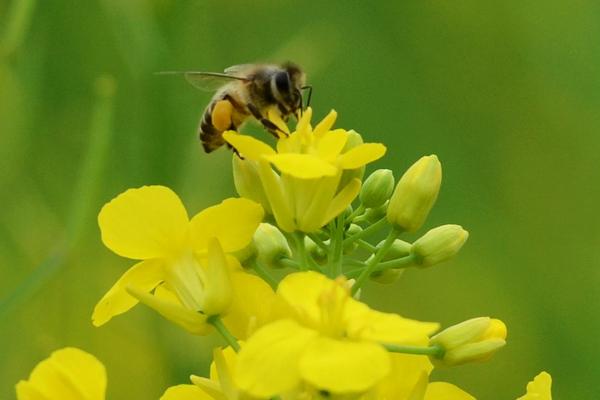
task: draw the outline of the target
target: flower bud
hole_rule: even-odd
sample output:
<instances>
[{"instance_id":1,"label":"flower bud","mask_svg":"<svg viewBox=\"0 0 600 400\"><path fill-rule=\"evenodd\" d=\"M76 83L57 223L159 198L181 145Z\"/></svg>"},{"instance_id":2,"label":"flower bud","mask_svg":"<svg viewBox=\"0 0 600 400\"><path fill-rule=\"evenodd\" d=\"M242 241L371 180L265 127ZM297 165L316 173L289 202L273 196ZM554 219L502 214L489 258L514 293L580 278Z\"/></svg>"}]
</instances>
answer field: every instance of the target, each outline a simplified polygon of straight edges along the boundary
<instances>
[{"instance_id":1,"label":"flower bud","mask_svg":"<svg viewBox=\"0 0 600 400\"><path fill-rule=\"evenodd\" d=\"M277 227L267 223L261 223L254 234L253 242L257 252L257 258L262 264L271 268L283 268L283 265L279 264L279 260L284 257L291 257L292 253L289 245L285 237Z\"/></svg>"},{"instance_id":2,"label":"flower bud","mask_svg":"<svg viewBox=\"0 0 600 400\"><path fill-rule=\"evenodd\" d=\"M392 268L381 271L376 271L370 275L370 279L381 284L389 284L397 281L404 271L404 269L396 268ZM404 257L410 254L411 244L402 240L396 239L388 251L383 258L382 261L387 261L398 258ZM379 249L385 241L382 241L375 246Z\"/></svg>"},{"instance_id":3,"label":"flower bud","mask_svg":"<svg viewBox=\"0 0 600 400\"><path fill-rule=\"evenodd\" d=\"M430 230L423 236L413 243L411 251L416 257L416 263L422 267L426 267L434 265L450 259L459 251L466 241L468 237L468 232L458 225L449 224L440 226Z\"/></svg>"},{"instance_id":4,"label":"flower bud","mask_svg":"<svg viewBox=\"0 0 600 400\"><path fill-rule=\"evenodd\" d=\"M240 196L257 202L261 204L267 213L272 214L271 207L267 197L264 191L263 185L258 173L258 169L257 162L252 160L242 159L238 155L233 155L232 162L234 183L236 190Z\"/></svg>"},{"instance_id":5,"label":"flower bud","mask_svg":"<svg viewBox=\"0 0 600 400\"><path fill-rule=\"evenodd\" d=\"M422 157L407 170L398 183L391 197L387 212L387 216L390 223L398 228L409 232L413 232L419 229L424 222L437 198L441 183L442 175L441 165L436 155L431 155Z\"/></svg>"},{"instance_id":6,"label":"flower bud","mask_svg":"<svg viewBox=\"0 0 600 400\"><path fill-rule=\"evenodd\" d=\"M382 206L390 197L394 189L394 181L393 172L388 169L380 169L373 172L364 182L359 196L360 200L365 208L374 208Z\"/></svg>"},{"instance_id":7,"label":"flower bud","mask_svg":"<svg viewBox=\"0 0 600 400\"><path fill-rule=\"evenodd\" d=\"M440 346L443 351L443 357L433 360L445 365L450 366L479 361L486 361L500 348L506 344L507 329L504 323L500 320L487 317L480 317L471 319L450 327L437 334L430 339L430 346Z\"/></svg>"}]
</instances>

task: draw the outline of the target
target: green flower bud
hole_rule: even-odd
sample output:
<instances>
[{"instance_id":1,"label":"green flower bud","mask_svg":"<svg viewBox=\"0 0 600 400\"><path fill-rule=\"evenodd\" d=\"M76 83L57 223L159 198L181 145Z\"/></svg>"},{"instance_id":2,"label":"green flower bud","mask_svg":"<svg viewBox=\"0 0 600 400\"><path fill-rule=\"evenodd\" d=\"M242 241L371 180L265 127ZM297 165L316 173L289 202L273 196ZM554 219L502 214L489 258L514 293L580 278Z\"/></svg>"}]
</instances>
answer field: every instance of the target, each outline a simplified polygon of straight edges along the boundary
<instances>
[{"instance_id":1,"label":"green flower bud","mask_svg":"<svg viewBox=\"0 0 600 400\"><path fill-rule=\"evenodd\" d=\"M399 258L404 257L410 254L411 244L400 239L396 239L388 251L382 259L382 261L387 261ZM398 280L403 273L405 269L397 268L392 268L381 271L375 271L370 277L371 280L383 284L389 284ZM382 241L375 246L379 249L383 245L384 241Z\"/></svg>"},{"instance_id":2,"label":"green flower bud","mask_svg":"<svg viewBox=\"0 0 600 400\"><path fill-rule=\"evenodd\" d=\"M471 319L450 327L442 331L430 339L430 346L439 346L443 351L443 355L439 358L434 359L433 362L449 366L459 365L470 362L485 361L492 357L495 352L506 344L507 329L505 324L500 319L492 319L488 317L480 317Z\"/></svg>"},{"instance_id":3,"label":"green flower bud","mask_svg":"<svg viewBox=\"0 0 600 400\"><path fill-rule=\"evenodd\" d=\"M387 211L387 216L390 223L398 228L409 232L413 232L419 229L424 222L437 198L441 183L442 175L441 165L436 155L431 155L422 157L407 170L398 183L390 201Z\"/></svg>"},{"instance_id":4,"label":"green flower bud","mask_svg":"<svg viewBox=\"0 0 600 400\"><path fill-rule=\"evenodd\" d=\"M359 225L355 224L351 224L346 231L346 237L350 237L355 235L362 231L363 229ZM349 254L353 252L358 246L358 245L356 241L352 242L352 243L344 245L343 250L344 254Z\"/></svg>"},{"instance_id":5,"label":"green flower bud","mask_svg":"<svg viewBox=\"0 0 600 400\"><path fill-rule=\"evenodd\" d=\"M283 268L283 266L279 264L279 260L284 257L291 257L292 253L289 245L285 237L277 227L267 223L261 223L254 234L253 242L257 252L257 259L264 265L271 268Z\"/></svg>"},{"instance_id":6,"label":"green flower bud","mask_svg":"<svg viewBox=\"0 0 600 400\"><path fill-rule=\"evenodd\" d=\"M360 193L359 198L365 208L374 208L382 206L390 197L394 189L394 181L393 172L388 169L380 169L373 172L364 182Z\"/></svg>"},{"instance_id":7,"label":"green flower bud","mask_svg":"<svg viewBox=\"0 0 600 400\"><path fill-rule=\"evenodd\" d=\"M240 196L257 202L261 204L267 213L272 214L271 207L267 197L264 191L263 185L258 173L258 166L256 161L241 159L238 155L233 155L232 160L234 184L237 192Z\"/></svg>"},{"instance_id":8,"label":"green flower bud","mask_svg":"<svg viewBox=\"0 0 600 400\"><path fill-rule=\"evenodd\" d=\"M422 267L426 267L434 265L450 259L459 251L466 241L468 237L468 232L458 225L453 225L450 224L437 227L429 231L412 244L411 252L416 256L416 263Z\"/></svg>"}]
</instances>

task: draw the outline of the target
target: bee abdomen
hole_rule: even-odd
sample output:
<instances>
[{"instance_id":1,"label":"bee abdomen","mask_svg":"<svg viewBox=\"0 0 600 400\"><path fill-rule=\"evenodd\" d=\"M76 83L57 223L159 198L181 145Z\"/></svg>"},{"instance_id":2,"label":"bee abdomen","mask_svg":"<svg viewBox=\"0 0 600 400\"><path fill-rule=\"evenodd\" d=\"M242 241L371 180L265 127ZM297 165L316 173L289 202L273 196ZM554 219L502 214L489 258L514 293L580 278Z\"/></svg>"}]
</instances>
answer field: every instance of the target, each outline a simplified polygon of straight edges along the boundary
<instances>
[{"instance_id":1,"label":"bee abdomen","mask_svg":"<svg viewBox=\"0 0 600 400\"><path fill-rule=\"evenodd\" d=\"M209 153L217 149L222 146L225 142L222 137L222 132L225 130L220 130L216 128L213 124L212 119L212 114L215 107L215 103L212 103L205 111L199 125L199 138L206 153Z\"/></svg>"}]
</instances>

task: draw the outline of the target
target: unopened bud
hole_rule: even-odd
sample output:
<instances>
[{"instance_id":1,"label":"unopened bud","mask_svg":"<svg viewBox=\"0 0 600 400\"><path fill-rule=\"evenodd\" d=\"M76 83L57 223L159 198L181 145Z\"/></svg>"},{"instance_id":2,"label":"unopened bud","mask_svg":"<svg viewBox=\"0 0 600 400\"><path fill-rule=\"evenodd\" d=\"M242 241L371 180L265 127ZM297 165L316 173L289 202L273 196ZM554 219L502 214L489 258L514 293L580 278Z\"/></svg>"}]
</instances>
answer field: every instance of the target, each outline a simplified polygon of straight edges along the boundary
<instances>
[{"instance_id":1,"label":"unopened bud","mask_svg":"<svg viewBox=\"0 0 600 400\"><path fill-rule=\"evenodd\" d=\"M261 223L254 234L253 241L255 248L256 248L257 258L262 264L271 268L282 268L283 266L278 261L285 257L291 257L292 253L289 245L285 237L277 227L267 223Z\"/></svg>"},{"instance_id":2,"label":"unopened bud","mask_svg":"<svg viewBox=\"0 0 600 400\"><path fill-rule=\"evenodd\" d=\"M320 263L326 261L327 257L327 252L318 245L312 239L307 236L304 237L304 242L306 250L316 262ZM329 245L330 241L328 240L322 242L326 245Z\"/></svg>"},{"instance_id":3,"label":"unopened bud","mask_svg":"<svg viewBox=\"0 0 600 400\"><path fill-rule=\"evenodd\" d=\"M373 172L364 182L359 196L360 200L365 208L374 208L382 206L390 197L394 189L394 181L393 172L388 169L380 169Z\"/></svg>"},{"instance_id":4,"label":"unopened bud","mask_svg":"<svg viewBox=\"0 0 600 400\"><path fill-rule=\"evenodd\" d=\"M267 197L264 191L263 185L258 173L258 165L256 161L246 159L242 159L238 156L234 154L232 160L234 184L237 192L240 196L257 202L261 204L267 213L272 214L271 207Z\"/></svg>"},{"instance_id":5,"label":"unopened bud","mask_svg":"<svg viewBox=\"0 0 600 400\"><path fill-rule=\"evenodd\" d=\"M437 227L429 231L419 239L413 243L411 251L416 257L416 263L423 267L428 267L440 263L449 259L456 255L468 238L468 232L458 225L447 224Z\"/></svg>"},{"instance_id":6,"label":"unopened bud","mask_svg":"<svg viewBox=\"0 0 600 400\"><path fill-rule=\"evenodd\" d=\"M495 352L506 344L507 329L504 323L498 319L492 319L488 317L481 317L471 319L450 327L442 331L430 339L430 346L439 346L443 352L443 356L434 360L444 365L451 366L458 365L470 362L485 361L492 357Z\"/></svg>"},{"instance_id":7,"label":"unopened bud","mask_svg":"<svg viewBox=\"0 0 600 400\"><path fill-rule=\"evenodd\" d=\"M387 261L399 258L404 257L410 254L411 244L400 239L396 239L388 251L382 259L382 261ZM382 271L376 271L370 275L370 279L376 282L384 284L389 284L398 280L403 273L405 269L395 268L390 268ZM379 249L385 241L381 241L376 247Z\"/></svg>"},{"instance_id":8,"label":"unopened bud","mask_svg":"<svg viewBox=\"0 0 600 400\"><path fill-rule=\"evenodd\" d=\"M390 223L398 228L409 232L413 232L419 229L424 222L437 198L441 184L442 174L441 165L436 155L431 155L422 157L407 170L398 183L391 197L387 212L387 216Z\"/></svg>"}]
</instances>

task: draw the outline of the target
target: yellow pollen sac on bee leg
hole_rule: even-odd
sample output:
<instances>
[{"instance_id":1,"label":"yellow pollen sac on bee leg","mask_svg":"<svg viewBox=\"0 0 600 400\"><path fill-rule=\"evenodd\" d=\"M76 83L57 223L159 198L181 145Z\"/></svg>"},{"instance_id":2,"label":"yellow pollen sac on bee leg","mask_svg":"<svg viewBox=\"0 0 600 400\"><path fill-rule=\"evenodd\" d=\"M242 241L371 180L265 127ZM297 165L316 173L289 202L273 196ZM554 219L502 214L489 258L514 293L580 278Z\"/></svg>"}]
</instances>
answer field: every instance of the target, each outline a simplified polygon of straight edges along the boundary
<instances>
[{"instance_id":1,"label":"yellow pollen sac on bee leg","mask_svg":"<svg viewBox=\"0 0 600 400\"><path fill-rule=\"evenodd\" d=\"M233 109L231 102L224 100L219 100L215 105L212 114L212 124L216 129L220 131L224 131L230 129L232 122L231 118Z\"/></svg>"}]
</instances>

